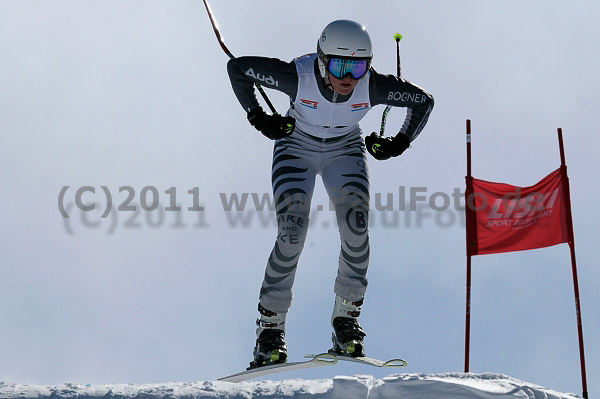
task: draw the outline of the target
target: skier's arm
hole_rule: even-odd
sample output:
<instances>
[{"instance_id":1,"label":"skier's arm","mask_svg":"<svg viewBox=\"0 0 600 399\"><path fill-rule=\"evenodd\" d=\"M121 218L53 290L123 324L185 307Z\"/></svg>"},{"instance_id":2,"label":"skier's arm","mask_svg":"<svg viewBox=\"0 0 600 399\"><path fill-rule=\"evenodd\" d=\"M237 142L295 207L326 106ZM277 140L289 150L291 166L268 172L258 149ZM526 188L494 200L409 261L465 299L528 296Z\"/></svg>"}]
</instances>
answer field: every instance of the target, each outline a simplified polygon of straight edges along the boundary
<instances>
[{"instance_id":1,"label":"skier's arm","mask_svg":"<svg viewBox=\"0 0 600 399\"><path fill-rule=\"evenodd\" d=\"M371 102L372 106L382 104L407 108L407 115L404 123L399 133L406 135L411 143L418 136L426 124L434 105L434 100L431 94L418 86L404 79L389 75L380 74L371 69L371 74L369 86Z\"/></svg>"},{"instance_id":2,"label":"skier's arm","mask_svg":"<svg viewBox=\"0 0 600 399\"><path fill-rule=\"evenodd\" d=\"M246 112L249 112L260 105L256 97L254 84L256 84L283 92L292 98L296 97L298 80L295 63L291 62L288 63L275 58L247 56L232 59L228 62L227 69L234 92L240 103Z\"/></svg>"}]
</instances>

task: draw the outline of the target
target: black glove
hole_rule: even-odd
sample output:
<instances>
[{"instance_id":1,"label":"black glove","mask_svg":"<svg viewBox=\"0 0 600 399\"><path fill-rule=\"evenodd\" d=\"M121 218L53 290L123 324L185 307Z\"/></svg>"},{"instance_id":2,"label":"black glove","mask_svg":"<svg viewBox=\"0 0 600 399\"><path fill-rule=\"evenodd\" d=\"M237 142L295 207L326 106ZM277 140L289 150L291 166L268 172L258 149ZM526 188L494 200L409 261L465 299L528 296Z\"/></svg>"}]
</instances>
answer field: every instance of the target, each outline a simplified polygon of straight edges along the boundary
<instances>
[{"instance_id":1,"label":"black glove","mask_svg":"<svg viewBox=\"0 0 600 399\"><path fill-rule=\"evenodd\" d=\"M410 141L406 135L400 133L393 137L380 137L377 133L373 132L370 136L365 137L365 143L368 151L376 160L384 160L401 155L410 145Z\"/></svg>"},{"instance_id":2,"label":"black glove","mask_svg":"<svg viewBox=\"0 0 600 399\"><path fill-rule=\"evenodd\" d=\"M282 138L288 136L293 132L295 125L295 119L289 116L285 117L278 114L269 115L263 111L262 107L258 106L248 113L247 117L251 125L261 132L266 137L273 140Z\"/></svg>"}]
</instances>

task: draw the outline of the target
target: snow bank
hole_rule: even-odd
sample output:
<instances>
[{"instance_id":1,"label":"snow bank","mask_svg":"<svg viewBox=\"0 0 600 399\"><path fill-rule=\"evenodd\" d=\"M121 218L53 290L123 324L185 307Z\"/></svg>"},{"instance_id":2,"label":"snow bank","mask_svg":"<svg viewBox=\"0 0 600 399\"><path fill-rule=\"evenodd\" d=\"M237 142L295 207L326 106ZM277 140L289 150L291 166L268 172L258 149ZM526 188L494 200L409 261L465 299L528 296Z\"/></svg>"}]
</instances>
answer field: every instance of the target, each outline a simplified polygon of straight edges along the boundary
<instances>
[{"instance_id":1,"label":"snow bank","mask_svg":"<svg viewBox=\"0 0 600 399\"><path fill-rule=\"evenodd\" d=\"M59 386L28 385L12 383L0 383L0 399L56 399L67 398L90 399L134 398L139 399L198 399L202 398L239 399L253 398L278 399L301 399L308 398L331 399L352 399L356 398L381 399L401 398L405 399L430 398L441 399L445 398L476 399L528 398L543 399L575 399L577 395L561 393L500 374L449 373L435 375L413 374L398 374L379 379L369 376L358 375L352 377L340 376L333 379L313 380L292 380L231 383L216 381L194 382L189 383L177 382L158 384L132 384L90 385L69 383Z\"/></svg>"}]
</instances>

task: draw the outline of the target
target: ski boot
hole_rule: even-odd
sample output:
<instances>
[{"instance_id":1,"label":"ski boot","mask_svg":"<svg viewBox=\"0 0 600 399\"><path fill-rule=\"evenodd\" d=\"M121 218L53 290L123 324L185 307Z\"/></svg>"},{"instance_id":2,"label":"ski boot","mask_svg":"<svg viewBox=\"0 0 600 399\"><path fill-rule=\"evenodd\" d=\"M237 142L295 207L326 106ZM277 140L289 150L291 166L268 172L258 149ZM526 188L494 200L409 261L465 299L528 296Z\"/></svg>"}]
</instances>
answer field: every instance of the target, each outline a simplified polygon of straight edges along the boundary
<instances>
[{"instance_id":1,"label":"ski boot","mask_svg":"<svg viewBox=\"0 0 600 399\"><path fill-rule=\"evenodd\" d=\"M329 352L340 356L357 357L365 357L363 340L366 335L357 320L360 314L363 299L354 302L345 300L338 296L336 297L331 323L334 330L332 337L333 347Z\"/></svg>"},{"instance_id":2,"label":"ski boot","mask_svg":"<svg viewBox=\"0 0 600 399\"><path fill-rule=\"evenodd\" d=\"M256 332L257 336L256 344L253 352L254 358L247 370L255 368L274 364L285 363L287 360L287 347L285 341L285 321L286 313L278 313L272 312L266 309L259 304L258 309L260 313L260 317L256 322L258 327Z\"/></svg>"}]
</instances>

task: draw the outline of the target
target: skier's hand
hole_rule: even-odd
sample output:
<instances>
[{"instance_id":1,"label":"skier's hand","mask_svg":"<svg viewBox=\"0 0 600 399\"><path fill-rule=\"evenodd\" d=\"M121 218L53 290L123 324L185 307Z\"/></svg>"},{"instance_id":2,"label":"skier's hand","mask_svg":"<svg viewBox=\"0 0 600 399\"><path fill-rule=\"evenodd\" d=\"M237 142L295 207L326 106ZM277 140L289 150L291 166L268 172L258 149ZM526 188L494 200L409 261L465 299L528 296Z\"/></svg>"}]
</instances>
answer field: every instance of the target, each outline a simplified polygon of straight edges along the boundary
<instances>
[{"instance_id":1,"label":"skier's hand","mask_svg":"<svg viewBox=\"0 0 600 399\"><path fill-rule=\"evenodd\" d=\"M278 114L269 115L263 111L262 107L258 106L248 113L247 117L251 125L268 138L273 140L282 138L288 136L293 132L295 125L295 119L289 116L285 117Z\"/></svg>"},{"instance_id":2,"label":"skier's hand","mask_svg":"<svg viewBox=\"0 0 600 399\"><path fill-rule=\"evenodd\" d=\"M410 145L410 141L406 135L400 133L393 137L380 137L377 133L373 132L370 136L365 137L365 143L368 151L376 160L384 160L401 155Z\"/></svg>"}]
</instances>

